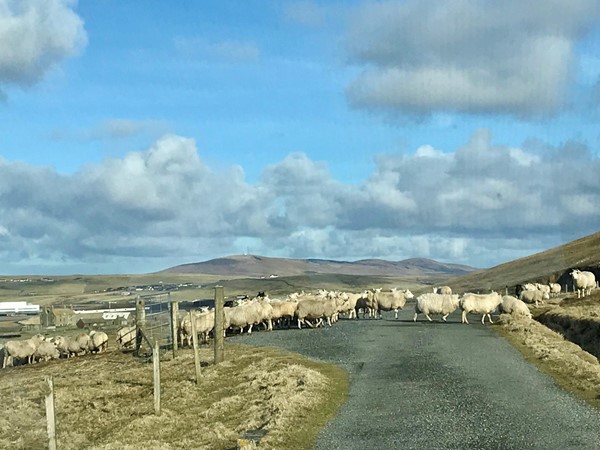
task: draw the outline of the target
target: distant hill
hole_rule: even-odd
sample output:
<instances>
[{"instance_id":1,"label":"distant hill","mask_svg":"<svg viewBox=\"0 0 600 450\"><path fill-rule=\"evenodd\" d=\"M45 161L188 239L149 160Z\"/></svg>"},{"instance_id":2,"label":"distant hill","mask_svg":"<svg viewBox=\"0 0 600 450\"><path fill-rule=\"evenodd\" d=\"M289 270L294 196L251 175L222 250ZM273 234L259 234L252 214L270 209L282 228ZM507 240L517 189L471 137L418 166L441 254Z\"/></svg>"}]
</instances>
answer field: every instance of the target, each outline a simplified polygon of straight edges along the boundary
<instances>
[{"instance_id":1,"label":"distant hill","mask_svg":"<svg viewBox=\"0 0 600 450\"><path fill-rule=\"evenodd\" d=\"M469 273L477 269L463 265L441 263L430 259L414 258L395 262L378 259L368 259L352 262L321 259L298 259L276 258L252 255L235 255L194 263L180 265L166 269L160 273L203 274L229 276L262 277L272 277L293 276L311 274L335 274L381 276L455 276Z\"/></svg>"},{"instance_id":2,"label":"distant hill","mask_svg":"<svg viewBox=\"0 0 600 450\"><path fill-rule=\"evenodd\" d=\"M457 292L463 292L469 290L503 289L527 282L541 282L546 283L550 281L560 283L564 289L565 284L571 285L571 279L569 273L572 268L578 268L582 270L590 270L596 274L596 278L600 279L600 231L593 234L542 252L493 267L489 269L467 274L447 280L448 284Z\"/></svg>"}]
</instances>

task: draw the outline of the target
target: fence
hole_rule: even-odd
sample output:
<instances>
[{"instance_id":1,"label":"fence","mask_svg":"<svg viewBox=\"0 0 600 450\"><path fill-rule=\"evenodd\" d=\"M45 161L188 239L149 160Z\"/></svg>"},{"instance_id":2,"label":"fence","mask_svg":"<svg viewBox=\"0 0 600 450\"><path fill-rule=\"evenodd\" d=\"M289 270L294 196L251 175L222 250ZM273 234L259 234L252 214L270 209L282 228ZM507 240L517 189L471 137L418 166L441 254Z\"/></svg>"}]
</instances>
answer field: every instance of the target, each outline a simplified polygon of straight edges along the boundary
<instances>
[{"instance_id":1,"label":"fence","mask_svg":"<svg viewBox=\"0 0 600 450\"><path fill-rule=\"evenodd\" d=\"M156 346L161 349L172 348L175 352L177 349L177 303L171 301L170 293L166 294L160 294L152 296L140 297L136 298L136 323L137 331L136 353L140 354L145 346L149 353Z\"/></svg>"}]
</instances>

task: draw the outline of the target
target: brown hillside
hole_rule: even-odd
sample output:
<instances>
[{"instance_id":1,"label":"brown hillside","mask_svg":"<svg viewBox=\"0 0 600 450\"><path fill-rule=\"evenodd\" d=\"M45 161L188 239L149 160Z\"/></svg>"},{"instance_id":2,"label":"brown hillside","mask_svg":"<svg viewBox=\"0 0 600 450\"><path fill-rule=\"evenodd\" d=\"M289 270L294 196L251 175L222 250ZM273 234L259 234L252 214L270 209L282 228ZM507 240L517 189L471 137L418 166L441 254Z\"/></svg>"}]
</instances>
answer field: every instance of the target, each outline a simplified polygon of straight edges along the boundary
<instances>
[{"instance_id":1,"label":"brown hillside","mask_svg":"<svg viewBox=\"0 0 600 450\"><path fill-rule=\"evenodd\" d=\"M396 262L377 259L362 260L353 262L318 259L300 259L276 258L253 255L235 255L202 262L181 265L166 269L161 273L198 274L210 274L226 276L257 277L281 277L316 274L335 274L373 276L434 276L438 275L455 276L476 270L472 267L455 264L448 264L422 258L414 258Z\"/></svg>"},{"instance_id":2,"label":"brown hillside","mask_svg":"<svg viewBox=\"0 0 600 450\"><path fill-rule=\"evenodd\" d=\"M600 231L593 234L543 252L502 264L486 270L474 272L461 276L449 279L448 284L453 287L456 292L464 292L470 290L485 290L492 289L501 290L508 286L510 288L526 282L546 282L550 281L559 283L564 287L567 283L571 290L571 279L569 273L570 269L575 268L593 271L598 279L600 274Z\"/></svg>"}]
</instances>

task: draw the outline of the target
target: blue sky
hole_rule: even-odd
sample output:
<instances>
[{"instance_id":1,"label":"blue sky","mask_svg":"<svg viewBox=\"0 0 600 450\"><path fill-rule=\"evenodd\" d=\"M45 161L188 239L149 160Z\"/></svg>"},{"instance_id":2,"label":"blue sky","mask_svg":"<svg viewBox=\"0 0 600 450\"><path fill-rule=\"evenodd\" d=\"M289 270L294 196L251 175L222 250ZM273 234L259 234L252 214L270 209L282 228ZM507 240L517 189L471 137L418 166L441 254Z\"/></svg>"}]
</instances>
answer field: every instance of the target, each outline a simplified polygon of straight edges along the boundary
<instances>
[{"instance_id":1,"label":"blue sky","mask_svg":"<svg viewBox=\"0 0 600 450\"><path fill-rule=\"evenodd\" d=\"M401 259L419 257L487 267L550 248L597 231L600 223L600 112L600 2L588 0L515 1L491 2L483 0L325 1L147 1L0 0L0 274L138 273L154 271L178 264L247 252L269 256L355 260L365 258Z\"/></svg>"}]
</instances>

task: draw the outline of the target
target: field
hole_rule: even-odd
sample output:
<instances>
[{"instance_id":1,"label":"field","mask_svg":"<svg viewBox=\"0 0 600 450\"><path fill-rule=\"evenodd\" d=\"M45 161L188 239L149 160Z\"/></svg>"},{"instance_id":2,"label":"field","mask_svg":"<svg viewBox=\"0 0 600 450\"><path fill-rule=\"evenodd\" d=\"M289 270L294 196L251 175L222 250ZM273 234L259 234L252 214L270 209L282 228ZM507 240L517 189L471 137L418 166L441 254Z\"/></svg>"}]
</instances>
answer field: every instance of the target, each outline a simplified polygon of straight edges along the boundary
<instances>
[{"instance_id":1,"label":"field","mask_svg":"<svg viewBox=\"0 0 600 450\"><path fill-rule=\"evenodd\" d=\"M247 432L259 430L263 435L260 448L310 448L318 430L333 416L345 399L348 380L343 370L334 366L314 361L276 349L257 349L239 345L226 345L224 363L212 365L212 349L201 349L202 379L198 386L195 382L194 359L190 350L182 350L176 359L165 353L161 357L161 416L154 415L153 396L152 363L115 350L102 354L0 370L0 396L3 406L0 416L0 448L29 450L46 448L47 442L43 401L44 387L43 376L50 376L54 378L58 445L62 449L207 449L214 450L235 448L237 440Z\"/></svg>"}]
</instances>

